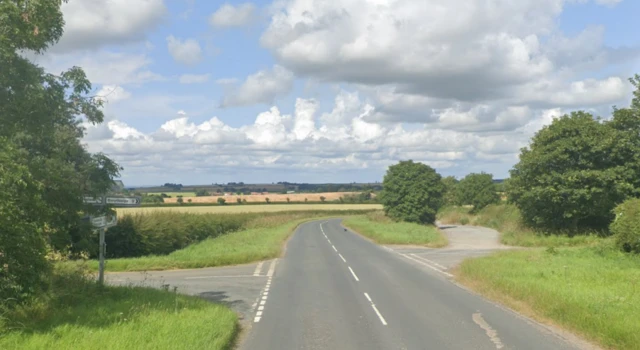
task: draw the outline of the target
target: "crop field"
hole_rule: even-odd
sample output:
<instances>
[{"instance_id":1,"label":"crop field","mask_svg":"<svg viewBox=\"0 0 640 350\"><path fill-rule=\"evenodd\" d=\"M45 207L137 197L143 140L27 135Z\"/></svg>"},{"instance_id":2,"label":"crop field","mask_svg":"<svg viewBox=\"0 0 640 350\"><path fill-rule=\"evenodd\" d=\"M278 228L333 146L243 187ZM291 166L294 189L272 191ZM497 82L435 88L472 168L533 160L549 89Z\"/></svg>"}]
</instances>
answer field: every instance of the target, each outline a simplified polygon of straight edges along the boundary
<instances>
[{"instance_id":1,"label":"crop field","mask_svg":"<svg viewBox=\"0 0 640 350\"><path fill-rule=\"evenodd\" d=\"M177 196L190 197L195 197L197 193L193 192L148 192L145 194L150 195L159 195L163 193L173 198L176 198Z\"/></svg>"},{"instance_id":2,"label":"crop field","mask_svg":"<svg viewBox=\"0 0 640 350\"><path fill-rule=\"evenodd\" d=\"M273 193L246 195L211 196L195 197L195 192L192 197L185 195L189 192L178 193L180 192L174 192L182 195L184 201L188 201L189 199L194 203L216 203L219 198L224 198L227 203L236 203L237 199L244 200L247 202L254 202L266 203L266 199L268 198L270 202L287 202L287 197L290 201L297 202L303 202L307 201L314 202L321 202L321 197L325 197L325 201L335 201L342 197L355 194L359 194L359 192L336 192L314 193L299 193L285 194ZM165 198L164 203L177 203L177 196L167 193L165 194L172 196L172 198Z\"/></svg>"},{"instance_id":3,"label":"crop field","mask_svg":"<svg viewBox=\"0 0 640 350\"><path fill-rule=\"evenodd\" d=\"M238 205L216 206L196 206L174 207L151 207L129 208L118 208L117 211L120 215L163 211L180 212L203 214L214 213L239 213L262 212L274 212L328 210L342 211L351 210L371 210L382 209L382 205L378 204L286 204L272 205L267 204L263 205Z\"/></svg>"}]
</instances>

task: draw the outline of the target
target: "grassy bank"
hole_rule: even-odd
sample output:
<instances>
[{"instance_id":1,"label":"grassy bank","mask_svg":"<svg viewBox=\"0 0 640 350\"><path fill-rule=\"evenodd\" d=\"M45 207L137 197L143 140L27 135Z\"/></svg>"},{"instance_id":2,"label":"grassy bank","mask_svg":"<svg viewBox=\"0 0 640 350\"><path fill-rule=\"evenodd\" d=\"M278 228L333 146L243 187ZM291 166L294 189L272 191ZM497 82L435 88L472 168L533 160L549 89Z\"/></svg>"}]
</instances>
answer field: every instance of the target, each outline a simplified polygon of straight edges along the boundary
<instances>
[{"instance_id":1,"label":"grassy bank","mask_svg":"<svg viewBox=\"0 0 640 350\"><path fill-rule=\"evenodd\" d=\"M269 212L309 211L326 210L339 211L362 210L375 210L383 208L380 204L272 204L232 205L198 205L193 203L188 205L178 206L161 205L152 207L126 208L117 208L118 215L122 215L163 211L201 214L206 213L222 214L231 213L246 213Z\"/></svg>"},{"instance_id":2,"label":"grassy bank","mask_svg":"<svg viewBox=\"0 0 640 350\"><path fill-rule=\"evenodd\" d=\"M247 222L245 230L230 233L196 243L167 255L132 258L113 259L107 260L106 271L135 271L198 268L238 264L273 258L280 256L284 243L300 223L310 220L330 216L330 212L301 212L279 215L266 216ZM86 263L91 270L95 271L99 268L97 261L91 260ZM85 264L85 262L65 262L66 265Z\"/></svg>"},{"instance_id":3,"label":"grassy bank","mask_svg":"<svg viewBox=\"0 0 640 350\"><path fill-rule=\"evenodd\" d=\"M597 234L587 234L570 236L568 235L548 234L543 232L537 232L527 227L522 224L519 210L513 205L505 204L489 205L475 214L470 214L470 208L464 207L448 207L441 209L438 215L438 220L444 224L455 224L481 226L495 229L501 233L500 239L503 244L515 246L530 247L546 247L575 246L594 245L602 240Z\"/></svg>"},{"instance_id":4,"label":"grassy bank","mask_svg":"<svg viewBox=\"0 0 640 350\"><path fill-rule=\"evenodd\" d=\"M229 349L237 331L237 321L235 313L226 307L195 298L149 288L115 287L98 288L95 283L80 278L76 274L57 278L56 285L47 296L19 309L3 313L0 317L0 349L38 350L43 349L93 349L97 348L112 349Z\"/></svg>"},{"instance_id":5,"label":"grassy bank","mask_svg":"<svg viewBox=\"0 0 640 350\"><path fill-rule=\"evenodd\" d=\"M550 321L587 337L609 348L622 349L640 349L640 257L617 252L608 242L596 248L555 248L502 252L488 257L466 260L458 269L457 273L462 283L527 315Z\"/></svg>"},{"instance_id":6,"label":"grassy bank","mask_svg":"<svg viewBox=\"0 0 640 350\"><path fill-rule=\"evenodd\" d=\"M343 221L343 225L363 235L372 239L379 244L401 244L422 245L430 247L442 247L447 245L447 240L436 227L403 222L395 222L384 215L381 211L377 211L364 215L355 216L348 218Z\"/></svg>"}]
</instances>

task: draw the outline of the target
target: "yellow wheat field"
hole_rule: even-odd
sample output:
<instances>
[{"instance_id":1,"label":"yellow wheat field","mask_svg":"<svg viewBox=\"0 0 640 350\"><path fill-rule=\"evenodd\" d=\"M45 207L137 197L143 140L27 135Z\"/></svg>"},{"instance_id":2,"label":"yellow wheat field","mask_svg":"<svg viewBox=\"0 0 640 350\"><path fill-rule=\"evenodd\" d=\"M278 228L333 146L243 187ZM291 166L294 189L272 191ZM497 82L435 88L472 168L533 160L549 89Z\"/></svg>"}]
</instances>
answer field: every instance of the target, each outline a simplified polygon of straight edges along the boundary
<instances>
[{"instance_id":1,"label":"yellow wheat field","mask_svg":"<svg viewBox=\"0 0 640 350\"><path fill-rule=\"evenodd\" d=\"M227 213L265 212L294 211L335 210L335 211L356 210L369 210L382 209L382 205L378 204L266 204L262 205L236 205L214 206L195 206L173 207L151 207L129 208L117 208L118 215L165 211L195 213L203 214L212 213L218 213L222 214Z\"/></svg>"}]
</instances>

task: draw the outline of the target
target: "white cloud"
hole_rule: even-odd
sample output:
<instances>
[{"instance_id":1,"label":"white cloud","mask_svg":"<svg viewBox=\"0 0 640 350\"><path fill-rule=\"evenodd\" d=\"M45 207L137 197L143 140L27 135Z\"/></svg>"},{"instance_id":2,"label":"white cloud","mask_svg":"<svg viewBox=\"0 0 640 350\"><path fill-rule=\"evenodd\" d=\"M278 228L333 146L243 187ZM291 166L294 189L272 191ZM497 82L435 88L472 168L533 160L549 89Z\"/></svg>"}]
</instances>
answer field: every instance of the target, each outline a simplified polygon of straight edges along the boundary
<instances>
[{"instance_id":1,"label":"white cloud","mask_svg":"<svg viewBox=\"0 0 640 350\"><path fill-rule=\"evenodd\" d=\"M114 85L103 85L96 95L98 99L102 100L105 105L116 103L120 101L128 99L131 97L131 93L126 90L120 86Z\"/></svg>"},{"instance_id":2,"label":"white cloud","mask_svg":"<svg viewBox=\"0 0 640 350\"><path fill-rule=\"evenodd\" d=\"M227 3L222 5L219 9L210 16L209 23L215 27L239 27L248 25L254 20L256 8L252 3L246 3L240 4L234 7L233 5Z\"/></svg>"},{"instance_id":3,"label":"white cloud","mask_svg":"<svg viewBox=\"0 0 640 350\"><path fill-rule=\"evenodd\" d=\"M193 39L188 39L182 40L171 35L166 38L167 43L167 47L169 52L175 61L187 65L194 65L198 63L202 60L202 50L197 40Z\"/></svg>"},{"instance_id":4,"label":"white cloud","mask_svg":"<svg viewBox=\"0 0 640 350\"><path fill-rule=\"evenodd\" d=\"M41 65L48 71L57 74L74 66L78 66L82 68L87 75L92 84L107 85L114 85L139 84L156 81L164 80L165 78L159 74L151 71L148 67L152 64L152 60L146 54L137 54L119 53L102 50L97 51L84 51L65 54L53 53L42 56L36 56L30 57L33 61Z\"/></svg>"},{"instance_id":5,"label":"white cloud","mask_svg":"<svg viewBox=\"0 0 640 350\"><path fill-rule=\"evenodd\" d=\"M244 82L238 87L230 87L221 102L222 107L242 106L260 103L269 104L273 103L277 97L283 96L291 91L293 84L294 77L292 73L285 69L279 66L275 66L270 70L262 70L254 74L248 76ZM225 81L222 83L231 83L231 81Z\"/></svg>"},{"instance_id":6,"label":"white cloud","mask_svg":"<svg viewBox=\"0 0 640 350\"><path fill-rule=\"evenodd\" d=\"M195 74L184 74L180 76L179 81L182 84L189 84L204 83L208 81L209 81L210 75L211 74L203 74L199 75Z\"/></svg>"},{"instance_id":7,"label":"white cloud","mask_svg":"<svg viewBox=\"0 0 640 350\"><path fill-rule=\"evenodd\" d=\"M67 2L63 2L61 7L65 21L64 35L58 44L54 46L53 50L58 52L79 49L94 49L105 45L118 44L135 41L143 41L149 32L158 26L162 21L166 12L166 8L163 0L138 0L134 1L126 0L74 0Z\"/></svg>"}]
</instances>

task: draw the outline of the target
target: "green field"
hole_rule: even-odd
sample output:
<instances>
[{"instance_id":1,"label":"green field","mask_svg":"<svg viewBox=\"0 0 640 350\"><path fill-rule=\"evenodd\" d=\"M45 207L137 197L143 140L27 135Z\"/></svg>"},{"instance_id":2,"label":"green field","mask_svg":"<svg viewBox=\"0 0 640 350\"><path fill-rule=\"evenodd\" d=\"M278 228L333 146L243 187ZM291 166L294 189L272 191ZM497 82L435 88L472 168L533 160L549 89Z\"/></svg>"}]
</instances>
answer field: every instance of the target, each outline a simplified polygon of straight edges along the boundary
<instances>
[{"instance_id":1,"label":"green field","mask_svg":"<svg viewBox=\"0 0 640 350\"><path fill-rule=\"evenodd\" d=\"M358 210L374 210L383 208L380 204L276 204L263 204L259 205L252 205L200 206L168 207L151 207L129 208L116 208L119 215L142 213L162 211L182 212L191 213L239 213L272 212L301 211L333 210L337 211Z\"/></svg>"},{"instance_id":2,"label":"green field","mask_svg":"<svg viewBox=\"0 0 640 350\"><path fill-rule=\"evenodd\" d=\"M193 244L169 254L160 256L148 256L136 258L124 258L107 260L106 271L136 271L199 268L239 264L279 257L286 241L300 223L327 217L327 212L310 213L306 212L300 212L273 216L266 216L251 221L245 230L229 233ZM66 265L88 265L89 269L97 272L98 266L97 260L84 261L73 261L62 263Z\"/></svg>"},{"instance_id":3,"label":"green field","mask_svg":"<svg viewBox=\"0 0 640 350\"><path fill-rule=\"evenodd\" d=\"M447 240L436 227L429 225L422 225L404 222L395 222L385 216L380 210L369 214L350 217L343 220L343 225L363 235L372 239L379 244L394 244L417 245L422 245L430 247L442 247L447 245Z\"/></svg>"},{"instance_id":4,"label":"green field","mask_svg":"<svg viewBox=\"0 0 640 350\"><path fill-rule=\"evenodd\" d=\"M53 350L82 349L165 349L169 350L216 349L229 349L237 332L237 316L233 311L223 306L200 299L148 288L118 287L99 288L96 283L86 280L82 281L75 275L58 281L48 296L30 304L0 315L0 350L32 350L49 349Z\"/></svg>"},{"instance_id":5,"label":"green field","mask_svg":"<svg viewBox=\"0 0 640 350\"><path fill-rule=\"evenodd\" d=\"M640 256L629 255L616 251L610 242L604 242L599 247L589 248L553 248L503 252L487 257L467 260L462 263L457 272L462 283L529 316L555 323L595 341L608 348L623 349L640 349L640 323L637 318L640 313Z\"/></svg>"}]
</instances>

